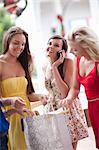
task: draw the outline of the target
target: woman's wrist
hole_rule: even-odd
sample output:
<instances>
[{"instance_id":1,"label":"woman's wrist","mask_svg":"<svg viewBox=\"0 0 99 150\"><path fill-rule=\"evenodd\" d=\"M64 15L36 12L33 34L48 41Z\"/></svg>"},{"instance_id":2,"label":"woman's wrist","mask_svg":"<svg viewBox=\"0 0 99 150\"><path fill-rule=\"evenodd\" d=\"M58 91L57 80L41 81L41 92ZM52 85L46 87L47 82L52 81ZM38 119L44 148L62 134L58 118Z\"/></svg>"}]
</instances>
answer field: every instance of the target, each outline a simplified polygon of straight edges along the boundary
<instances>
[{"instance_id":1,"label":"woman's wrist","mask_svg":"<svg viewBox=\"0 0 99 150\"><path fill-rule=\"evenodd\" d=\"M11 106L15 107L15 103L16 99L14 98L10 98L10 100Z\"/></svg>"},{"instance_id":2,"label":"woman's wrist","mask_svg":"<svg viewBox=\"0 0 99 150\"><path fill-rule=\"evenodd\" d=\"M58 65L55 61L52 65L52 68L56 69L55 68L57 69Z\"/></svg>"},{"instance_id":3,"label":"woman's wrist","mask_svg":"<svg viewBox=\"0 0 99 150\"><path fill-rule=\"evenodd\" d=\"M52 67L52 72L56 72L58 70L57 66L53 64Z\"/></svg>"}]
</instances>

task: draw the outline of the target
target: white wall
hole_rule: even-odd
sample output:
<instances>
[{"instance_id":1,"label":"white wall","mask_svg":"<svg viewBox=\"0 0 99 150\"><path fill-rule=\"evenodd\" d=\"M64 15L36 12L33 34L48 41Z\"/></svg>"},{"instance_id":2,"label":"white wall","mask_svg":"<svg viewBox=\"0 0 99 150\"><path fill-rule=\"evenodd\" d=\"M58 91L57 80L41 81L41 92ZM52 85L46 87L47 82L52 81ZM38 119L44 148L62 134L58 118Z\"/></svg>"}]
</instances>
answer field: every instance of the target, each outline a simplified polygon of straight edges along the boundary
<instances>
[{"instance_id":1,"label":"white wall","mask_svg":"<svg viewBox=\"0 0 99 150\"><path fill-rule=\"evenodd\" d=\"M70 31L72 27L72 22L74 21L76 25L86 25L84 23L84 19L88 19L90 16L89 4L88 1L84 0L80 2L77 2L73 3L75 2L70 2L65 12L64 17L64 21L65 27L68 33L69 29Z\"/></svg>"},{"instance_id":2,"label":"white wall","mask_svg":"<svg viewBox=\"0 0 99 150\"><path fill-rule=\"evenodd\" d=\"M64 9L64 17L63 15L65 30L68 32L71 28L71 24L70 24L72 20L74 21L76 19L81 19L81 20L85 18L89 18L90 16L89 4L88 0L86 0L75 2L71 0L70 1L69 3L66 2L67 5L65 10L65 2L64 3L63 2L64 6L61 7ZM53 24L58 23L57 21L56 14L57 16L55 9L55 3L52 1L48 1L50 2L41 3L41 8L40 6L41 12L41 21L42 25L41 23L42 30L44 37L45 40L46 42L46 38L47 40L51 34L51 26L52 28ZM83 26L84 22L80 20L78 24L82 24Z\"/></svg>"}]
</instances>

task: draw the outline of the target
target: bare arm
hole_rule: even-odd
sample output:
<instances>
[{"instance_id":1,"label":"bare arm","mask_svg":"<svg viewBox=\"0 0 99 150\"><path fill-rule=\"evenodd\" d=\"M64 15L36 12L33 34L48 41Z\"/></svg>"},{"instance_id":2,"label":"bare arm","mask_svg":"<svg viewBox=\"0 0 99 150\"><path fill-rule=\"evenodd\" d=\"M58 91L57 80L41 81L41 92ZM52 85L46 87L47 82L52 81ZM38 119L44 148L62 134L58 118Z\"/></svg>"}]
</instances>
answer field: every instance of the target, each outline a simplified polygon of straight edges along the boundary
<instances>
[{"instance_id":1,"label":"bare arm","mask_svg":"<svg viewBox=\"0 0 99 150\"><path fill-rule=\"evenodd\" d=\"M32 93L28 95L29 101L32 102L36 102L41 100L41 94Z\"/></svg>"},{"instance_id":2,"label":"bare arm","mask_svg":"<svg viewBox=\"0 0 99 150\"><path fill-rule=\"evenodd\" d=\"M17 113L21 115L24 115L25 112L28 116L33 116L34 114L32 111L27 108L26 107L25 102L23 101L24 100L19 97L10 97L8 98L1 98L0 101L1 101L3 105L11 105L12 107L12 108L6 111L5 114L6 117L10 116L15 113Z\"/></svg>"},{"instance_id":3,"label":"bare arm","mask_svg":"<svg viewBox=\"0 0 99 150\"><path fill-rule=\"evenodd\" d=\"M58 88L61 93L62 97L62 98L66 97L66 96L68 93L70 86L72 76L73 70L73 64L72 60L68 59L66 59L64 65L64 80L62 79L59 73L58 69L54 64L52 67L54 77Z\"/></svg>"},{"instance_id":4,"label":"bare arm","mask_svg":"<svg viewBox=\"0 0 99 150\"><path fill-rule=\"evenodd\" d=\"M72 103L73 100L77 97L78 97L78 95L80 91L80 84L78 80L77 79L78 70L76 66L77 66L77 59L74 60L73 71L73 75L72 80L71 87L68 94L66 98L61 101L61 105L63 106L67 106L67 105Z\"/></svg>"},{"instance_id":5,"label":"bare arm","mask_svg":"<svg viewBox=\"0 0 99 150\"><path fill-rule=\"evenodd\" d=\"M1 101L3 105L7 106L11 105L11 98L0 98L0 102Z\"/></svg>"},{"instance_id":6,"label":"bare arm","mask_svg":"<svg viewBox=\"0 0 99 150\"><path fill-rule=\"evenodd\" d=\"M8 117L14 114L15 113L17 113L23 116L25 115L25 113L29 116L33 116L34 114L35 113L30 110L26 108L20 109L19 109L12 108L4 112L5 117Z\"/></svg>"},{"instance_id":7,"label":"bare arm","mask_svg":"<svg viewBox=\"0 0 99 150\"><path fill-rule=\"evenodd\" d=\"M80 91L80 84L77 78L78 70L76 66L77 66L77 59L74 60L73 69L73 75L72 79L74 79L72 81L70 90L68 94L67 98L74 99L77 97L78 97L78 95Z\"/></svg>"},{"instance_id":8,"label":"bare arm","mask_svg":"<svg viewBox=\"0 0 99 150\"><path fill-rule=\"evenodd\" d=\"M29 95L28 94L29 101L32 102L37 102L37 105L43 105L41 104L46 105L47 104L48 96L49 95L39 94L33 93Z\"/></svg>"},{"instance_id":9,"label":"bare arm","mask_svg":"<svg viewBox=\"0 0 99 150\"><path fill-rule=\"evenodd\" d=\"M61 94L61 98L67 97L66 96L68 92L69 88L67 84L62 78L58 70L59 65L61 65L62 64L64 60L66 55L65 51L62 51L62 53L60 53L60 55L59 59L55 61L52 65L52 70L55 81L58 88ZM64 65L63 68L65 67Z\"/></svg>"}]
</instances>

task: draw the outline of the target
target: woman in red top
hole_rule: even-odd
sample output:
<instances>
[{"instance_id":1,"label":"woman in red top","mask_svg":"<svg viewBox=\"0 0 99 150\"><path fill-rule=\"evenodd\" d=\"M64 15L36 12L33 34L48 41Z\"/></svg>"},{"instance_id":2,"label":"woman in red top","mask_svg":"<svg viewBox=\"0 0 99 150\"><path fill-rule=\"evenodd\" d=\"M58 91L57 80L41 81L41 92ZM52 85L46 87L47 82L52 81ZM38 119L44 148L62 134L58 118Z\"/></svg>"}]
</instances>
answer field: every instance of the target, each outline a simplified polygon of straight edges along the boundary
<instances>
[{"instance_id":1,"label":"woman in red top","mask_svg":"<svg viewBox=\"0 0 99 150\"><path fill-rule=\"evenodd\" d=\"M72 102L78 95L80 91L80 84L81 84L85 87L85 91L88 101L88 108L90 119L93 129L95 137L96 142L96 146L99 150L99 40L95 33L88 27L80 27L72 32L68 37L68 43L71 48L71 52L76 56L77 56L75 60L74 67L74 74L73 83L71 88L69 92L67 97L61 101L61 105L63 106L70 107L70 105ZM76 66L78 67L75 67Z\"/></svg>"}]
</instances>

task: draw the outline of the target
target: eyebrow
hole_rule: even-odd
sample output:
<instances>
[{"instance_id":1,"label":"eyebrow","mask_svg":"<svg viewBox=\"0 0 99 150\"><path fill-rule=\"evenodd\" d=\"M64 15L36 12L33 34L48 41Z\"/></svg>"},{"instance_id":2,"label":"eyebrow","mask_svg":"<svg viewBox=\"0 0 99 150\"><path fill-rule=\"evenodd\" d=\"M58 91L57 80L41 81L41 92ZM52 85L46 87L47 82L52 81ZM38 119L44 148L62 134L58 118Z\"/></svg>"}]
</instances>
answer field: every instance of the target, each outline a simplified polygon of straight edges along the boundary
<instances>
[{"instance_id":1,"label":"eyebrow","mask_svg":"<svg viewBox=\"0 0 99 150\"><path fill-rule=\"evenodd\" d=\"M13 40L16 42L20 42L20 40L15 40L17 39ZM26 42L21 42L24 43Z\"/></svg>"}]
</instances>

